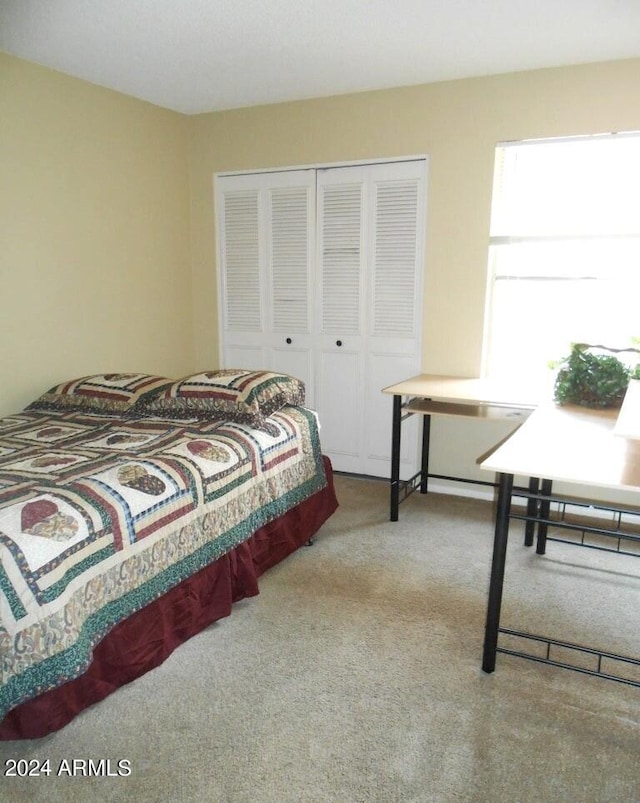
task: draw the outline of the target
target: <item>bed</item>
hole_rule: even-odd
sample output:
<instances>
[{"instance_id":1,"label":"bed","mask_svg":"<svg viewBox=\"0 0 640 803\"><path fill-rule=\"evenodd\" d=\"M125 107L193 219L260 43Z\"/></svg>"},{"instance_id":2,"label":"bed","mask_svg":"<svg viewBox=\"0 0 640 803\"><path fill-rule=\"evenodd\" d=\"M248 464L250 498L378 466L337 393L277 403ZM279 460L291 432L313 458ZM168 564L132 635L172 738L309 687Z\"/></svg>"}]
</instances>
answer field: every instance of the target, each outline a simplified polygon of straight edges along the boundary
<instances>
[{"instance_id":1,"label":"bed","mask_svg":"<svg viewBox=\"0 0 640 803\"><path fill-rule=\"evenodd\" d=\"M321 453L317 418L304 404L304 386L296 378L264 371L206 371L176 380L145 374L109 374L84 377L57 385L20 413L0 419L0 739L40 738L64 726L83 710L163 662L179 644L230 613L234 602L257 594L260 575L310 540L337 507L330 462Z\"/></svg>"}]
</instances>

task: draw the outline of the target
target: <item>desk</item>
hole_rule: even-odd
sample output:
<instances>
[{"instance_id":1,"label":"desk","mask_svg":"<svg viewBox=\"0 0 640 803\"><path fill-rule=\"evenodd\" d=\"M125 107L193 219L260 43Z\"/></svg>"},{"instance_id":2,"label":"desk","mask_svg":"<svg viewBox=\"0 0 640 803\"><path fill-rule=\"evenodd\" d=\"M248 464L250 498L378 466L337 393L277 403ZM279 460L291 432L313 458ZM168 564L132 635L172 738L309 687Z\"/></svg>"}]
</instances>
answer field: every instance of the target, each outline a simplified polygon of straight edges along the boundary
<instances>
[{"instance_id":1,"label":"desk","mask_svg":"<svg viewBox=\"0 0 640 803\"><path fill-rule=\"evenodd\" d=\"M618 410L597 411L584 408L547 405L536 410L520 428L481 463L481 468L499 474L493 551L482 668L487 673L494 672L497 652L506 652L550 664L564 667L638 686L640 682L602 669L602 660L611 664L640 666L640 660L594 649L500 627L500 618L512 497L514 493L514 475L545 478L549 483L556 480L593 487L640 492L640 440L614 434ZM500 648L498 642L500 632L547 644L546 658L527 653ZM599 657L593 670L553 660L550 650L555 646ZM597 532L620 539L620 530L612 526ZM621 510L612 505L602 505L601 509L614 512ZM640 543L640 536L624 536L629 540ZM626 509L626 513L638 516L640 511ZM543 493L536 517L546 499Z\"/></svg>"},{"instance_id":2,"label":"desk","mask_svg":"<svg viewBox=\"0 0 640 803\"><path fill-rule=\"evenodd\" d=\"M397 521L399 516L399 504L419 487L421 493L427 493L428 477L485 484L481 481L429 474L430 419L432 415L463 417L481 420L504 420L513 422L514 426L520 425L535 407L541 395L541 388L534 389L520 385L477 378L463 378L422 374L385 388L382 392L393 395L390 521ZM408 480L401 482L400 476L401 423L408 417L416 414L423 416L421 463L420 470ZM401 500L401 489L405 494Z\"/></svg>"}]
</instances>

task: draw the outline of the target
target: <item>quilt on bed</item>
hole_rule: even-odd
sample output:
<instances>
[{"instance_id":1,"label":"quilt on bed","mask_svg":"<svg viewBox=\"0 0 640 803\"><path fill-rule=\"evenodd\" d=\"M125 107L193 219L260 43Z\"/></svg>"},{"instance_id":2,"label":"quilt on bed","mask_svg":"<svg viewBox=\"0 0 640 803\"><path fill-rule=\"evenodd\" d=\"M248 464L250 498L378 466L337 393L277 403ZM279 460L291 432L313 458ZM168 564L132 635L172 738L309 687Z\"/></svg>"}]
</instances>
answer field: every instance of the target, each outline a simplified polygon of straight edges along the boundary
<instances>
[{"instance_id":1,"label":"quilt on bed","mask_svg":"<svg viewBox=\"0 0 640 803\"><path fill-rule=\"evenodd\" d=\"M278 428L275 435L234 423L178 422L156 419L130 419L68 413L25 412L0 420L0 719L19 703L81 674L91 662L92 647L116 624L249 537L258 528L303 501L326 485L315 414L303 408L284 407L268 419Z\"/></svg>"}]
</instances>

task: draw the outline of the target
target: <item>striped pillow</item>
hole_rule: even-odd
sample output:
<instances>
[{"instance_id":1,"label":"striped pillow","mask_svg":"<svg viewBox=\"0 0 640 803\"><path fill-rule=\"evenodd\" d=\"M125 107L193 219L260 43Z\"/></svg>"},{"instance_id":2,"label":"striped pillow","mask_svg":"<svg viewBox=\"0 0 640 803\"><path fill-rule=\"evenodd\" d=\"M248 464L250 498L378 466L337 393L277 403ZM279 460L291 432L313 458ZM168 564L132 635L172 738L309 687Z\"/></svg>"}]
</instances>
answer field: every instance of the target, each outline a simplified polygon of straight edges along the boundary
<instances>
[{"instance_id":1,"label":"striped pillow","mask_svg":"<svg viewBox=\"0 0 640 803\"><path fill-rule=\"evenodd\" d=\"M289 375L265 371L237 369L223 369L215 371L206 371L185 377L169 385L152 398L137 405L134 413L174 418L191 418L232 421L261 429L270 429L265 419L285 405L303 405L305 401L305 386L302 381Z\"/></svg>"},{"instance_id":2,"label":"striped pillow","mask_svg":"<svg viewBox=\"0 0 640 803\"><path fill-rule=\"evenodd\" d=\"M25 409L30 410L42 409L65 412L92 412L106 414L119 414L126 413L137 403L169 385L172 380L160 376L138 373L107 373L88 376L63 382L53 387Z\"/></svg>"}]
</instances>

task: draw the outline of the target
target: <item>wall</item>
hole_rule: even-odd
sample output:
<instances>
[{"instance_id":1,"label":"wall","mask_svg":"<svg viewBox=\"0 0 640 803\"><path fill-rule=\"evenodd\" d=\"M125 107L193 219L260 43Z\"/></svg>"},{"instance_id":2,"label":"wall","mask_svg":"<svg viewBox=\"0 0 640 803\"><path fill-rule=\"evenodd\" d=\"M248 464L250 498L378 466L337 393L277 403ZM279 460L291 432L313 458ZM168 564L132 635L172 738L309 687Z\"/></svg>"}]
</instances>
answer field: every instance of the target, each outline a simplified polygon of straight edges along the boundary
<instances>
[{"instance_id":1,"label":"wall","mask_svg":"<svg viewBox=\"0 0 640 803\"><path fill-rule=\"evenodd\" d=\"M192 201L192 245L197 363L214 366L217 360L217 333L213 177L216 172L426 154L430 155L425 272L423 366L425 372L476 377L481 369L491 192L495 144L507 140L640 129L640 60L625 61L518 73L236 110L190 118L190 166ZM432 471L446 474L488 477L472 467L475 460L507 431L500 425L436 420L433 429Z\"/></svg>"},{"instance_id":2,"label":"wall","mask_svg":"<svg viewBox=\"0 0 640 803\"><path fill-rule=\"evenodd\" d=\"M0 415L17 411L52 385L67 378L101 371L148 371L176 376L192 369L193 343L189 242L189 200L187 154L187 118L183 116L0 53L0 300Z\"/></svg>"}]
</instances>

